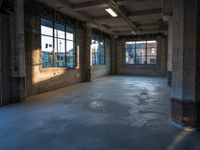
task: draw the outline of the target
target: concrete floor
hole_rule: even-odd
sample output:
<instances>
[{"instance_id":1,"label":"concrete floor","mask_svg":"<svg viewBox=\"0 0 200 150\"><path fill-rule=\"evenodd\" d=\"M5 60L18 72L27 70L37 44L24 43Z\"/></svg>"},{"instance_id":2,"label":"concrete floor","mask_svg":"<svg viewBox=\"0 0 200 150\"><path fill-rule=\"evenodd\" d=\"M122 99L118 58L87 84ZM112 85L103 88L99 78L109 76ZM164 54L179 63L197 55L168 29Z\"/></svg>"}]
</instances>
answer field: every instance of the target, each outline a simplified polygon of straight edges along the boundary
<instances>
[{"instance_id":1,"label":"concrete floor","mask_svg":"<svg viewBox=\"0 0 200 150\"><path fill-rule=\"evenodd\" d=\"M91 83L86 83L73 86L31 97L26 102L7 106L0 109L0 150L148 150L200 150L200 136L199 132L190 132L177 128L170 123L170 90L167 86L166 79L162 78L146 77L116 76L112 76L99 79Z\"/></svg>"}]
</instances>

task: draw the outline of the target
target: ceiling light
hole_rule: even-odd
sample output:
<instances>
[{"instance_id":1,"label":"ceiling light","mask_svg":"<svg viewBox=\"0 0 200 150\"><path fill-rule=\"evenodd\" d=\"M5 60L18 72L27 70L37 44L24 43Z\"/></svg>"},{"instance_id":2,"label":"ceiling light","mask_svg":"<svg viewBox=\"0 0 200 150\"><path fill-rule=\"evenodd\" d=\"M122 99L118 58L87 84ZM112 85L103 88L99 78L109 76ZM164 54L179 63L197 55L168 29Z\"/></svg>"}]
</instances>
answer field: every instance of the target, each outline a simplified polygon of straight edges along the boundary
<instances>
[{"instance_id":1,"label":"ceiling light","mask_svg":"<svg viewBox=\"0 0 200 150\"><path fill-rule=\"evenodd\" d=\"M113 17L117 17L118 15L110 8L106 8L108 9L104 9Z\"/></svg>"},{"instance_id":2,"label":"ceiling light","mask_svg":"<svg viewBox=\"0 0 200 150\"><path fill-rule=\"evenodd\" d=\"M132 31L130 32L134 35L138 34L134 31Z\"/></svg>"}]
</instances>

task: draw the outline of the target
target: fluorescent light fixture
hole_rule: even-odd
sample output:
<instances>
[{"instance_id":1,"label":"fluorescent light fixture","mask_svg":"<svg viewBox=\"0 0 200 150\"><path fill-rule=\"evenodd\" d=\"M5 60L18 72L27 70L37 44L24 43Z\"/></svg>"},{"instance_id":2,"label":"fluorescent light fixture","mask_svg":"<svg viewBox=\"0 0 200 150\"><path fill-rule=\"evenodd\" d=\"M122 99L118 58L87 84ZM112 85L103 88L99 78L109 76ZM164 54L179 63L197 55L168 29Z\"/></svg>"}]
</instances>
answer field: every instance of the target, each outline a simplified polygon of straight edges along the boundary
<instances>
[{"instance_id":1,"label":"fluorescent light fixture","mask_svg":"<svg viewBox=\"0 0 200 150\"><path fill-rule=\"evenodd\" d=\"M138 34L134 31L132 31L130 32L134 35Z\"/></svg>"},{"instance_id":2,"label":"fluorescent light fixture","mask_svg":"<svg viewBox=\"0 0 200 150\"><path fill-rule=\"evenodd\" d=\"M110 8L106 8L108 9L104 9L113 17L117 17L118 15Z\"/></svg>"}]
</instances>

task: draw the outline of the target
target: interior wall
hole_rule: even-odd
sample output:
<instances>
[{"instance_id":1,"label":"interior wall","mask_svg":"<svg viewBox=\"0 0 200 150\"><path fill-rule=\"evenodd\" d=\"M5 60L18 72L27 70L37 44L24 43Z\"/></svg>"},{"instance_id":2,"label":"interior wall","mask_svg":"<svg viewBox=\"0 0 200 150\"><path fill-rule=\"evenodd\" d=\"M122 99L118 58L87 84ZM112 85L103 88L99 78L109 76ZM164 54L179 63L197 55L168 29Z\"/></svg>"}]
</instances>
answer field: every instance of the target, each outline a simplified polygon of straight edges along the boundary
<instances>
[{"instance_id":1,"label":"interior wall","mask_svg":"<svg viewBox=\"0 0 200 150\"><path fill-rule=\"evenodd\" d=\"M78 25L77 21L76 21L61 14L57 12L57 11L47 7L37 2L27 1L26 0L25 7L25 38L26 60L26 84L27 96L59 88L69 85L82 82L81 81L81 76L80 67L77 67L73 69L65 68L54 67L50 68L42 68L41 47L41 26L40 22L41 16L49 18L53 20L67 24L70 23L77 25L77 31L78 33L79 32ZM79 35L77 32L76 38L77 36L77 45L79 45L78 43L78 39L80 40L78 36ZM77 51L81 51L80 47L77 46Z\"/></svg>"},{"instance_id":2,"label":"interior wall","mask_svg":"<svg viewBox=\"0 0 200 150\"><path fill-rule=\"evenodd\" d=\"M159 76L166 76L167 64L167 38L162 36L158 36L154 38L129 38L121 38L117 40L116 47L116 54L117 70L117 74L120 75L140 75ZM126 41L130 41L132 40L157 40L157 64L155 65L141 65L129 64L125 64L125 43Z\"/></svg>"},{"instance_id":3,"label":"interior wall","mask_svg":"<svg viewBox=\"0 0 200 150\"><path fill-rule=\"evenodd\" d=\"M0 72L1 70L0 75L1 82L0 91L0 98L2 98L4 104L8 103L10 100L10 90L11 92L10 85L10 56L9 39L9 19L8 15L6 15L0 14Z\"/></svg>"},{"instance_id":4,"label":"interior wall","mask_svg":"<svg viewBox=\"0 0 200 150\"><path fill-rule=\"evenodd\" d=\"M26 68L26 92L28 96L59 88L74 84L81 83L82 81L82 76L84 72L81 68L83 67L83 63L88 61L83 60L89 58L85 57L84 53L86 50L86 46L87 42L84 42L86 35L83 23L76 20L65 15L61 13L38 2L27 0L25 3L25 34ZM41 16L49 18L54 20L60 22L67 24L69 23L75 25L76 25L76 38L77 44L76 46L78 55L77 58L78 63L77 67L73 69L67 68L42 68L41 47L41 35L40 22ZM90 78L94 79L109 74L110 70L110 62L109 43L106 39L106 65L102 66L91 66L91 76Z\"/></svg>"}]
</instances>

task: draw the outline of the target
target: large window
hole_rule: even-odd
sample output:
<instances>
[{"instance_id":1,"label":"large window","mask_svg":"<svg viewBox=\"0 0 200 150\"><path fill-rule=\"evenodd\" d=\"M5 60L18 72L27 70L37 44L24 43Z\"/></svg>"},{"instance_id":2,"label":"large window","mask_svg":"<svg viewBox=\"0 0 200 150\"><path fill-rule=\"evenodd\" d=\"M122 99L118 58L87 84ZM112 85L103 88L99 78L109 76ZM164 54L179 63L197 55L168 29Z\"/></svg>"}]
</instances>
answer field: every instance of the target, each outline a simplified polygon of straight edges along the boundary
<instances>
[{"instance_id":1,"label":"large window","mask_svg":"<svg viewBox=\"0 0 200 150\"><path fill-rule=\"evenodd\" d=\"M125 60L126 64L157 64L157 42L155 41L128 41L130 42L125 42Z\"/></svg>"},{"instance_id":2,"label":"large window","mask_svg":"<svg viewBox=\"0 0 200 150\"><path fill-rule=\"evenodd\" d=\"M104 38L96 35L94 35L92 39L92 64L95 65L104 65L105 63L105 42Z\"/></svg>"},{"instance_id":3,"label":"large window","mask_svg":"<svg viewBox=\"0 0 200 150\"><path fill-rule=\"evenodd\" d=\"M52 21L42 18L41 19L41 35L42 55L42 65L44 68L51 67L68 67L72 68L76 66L76 61L75 34L75 29L71 27Z\"/></svg>"}]
</instances>

